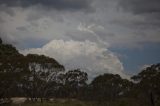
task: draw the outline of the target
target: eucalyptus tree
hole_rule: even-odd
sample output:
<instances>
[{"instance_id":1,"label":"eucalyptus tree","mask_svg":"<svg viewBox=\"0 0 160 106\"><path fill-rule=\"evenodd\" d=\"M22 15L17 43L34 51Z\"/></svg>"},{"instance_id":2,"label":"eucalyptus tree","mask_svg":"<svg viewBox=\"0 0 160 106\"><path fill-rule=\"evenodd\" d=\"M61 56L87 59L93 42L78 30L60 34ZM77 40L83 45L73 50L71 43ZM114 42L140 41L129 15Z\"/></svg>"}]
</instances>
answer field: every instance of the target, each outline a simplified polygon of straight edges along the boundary
<instances>
[{"instance_id":1,"label":"eucalyptus tree","mask_svg":"<svg viewBox=\"0 0 160 106\"><path fill-rule=\"evenodd\" d=\"M87 85L86 81L88 80L88 76L86 72L84 72L79 69L74 69L76 70L71 70L66 73L64 77L65 77L65 89L67 90L69 98L70 97L76 97L80 96L80 93L81 89Z\"/></svg>"},{"instance_id":2,"label":"eucalyptus tree","mask_svg":"<svg viewBox=\"0 0 160 106\"><path fill-rule=\"evenodd\" d=\"M90 85L92 88L92 93L91 97L93 97L92 99L100 101L108 100L108 101L112 100L116 100L115 99L124 95L129 91L130 91L130 90L132 86L132 82L129 81L125 79L122 79L119 75L107 74L103 74L105 75L101 75L97 77L92 81Z\"/></svg>"},{"instance_id":3,"label":"eucalyptus tree","mask_svg":"<svg viewBox=\"0 0 160 106\"><path fill-rule=\"evenodd\" d=\"M25 85L25 88L29 89L25 91L30 91L30 93L28 93L31 97L31 98L36 100L36 98L40 97L42 102L42 98L46 98L48 93L48 92L52 90L51 84L49 83L51 83L55 80L56 80L57 73L64 71L64 69L63 65L59 64L55 59L42 55L33 54L29 54L26 56L28 63L28 68L30 72L30 76L28 76L29 85Z\"/></svg>"},{"instance_id":4,"label":"eucalyptus tree","mask_svg":"<svg viewBox=\"0 0 160 106\"><path fill-rule=\"evenodd\" d=\"M3 98L8 98L12 96L19 95L19 92L16 93L13 91L17 89L15 88L18 88L20 80L21 80L26 73L27 64L26 63L23 55L20 54L16 49L16 48L11 45L5 44L0 44L0 97Z\"/></svg>"},{"instance_id":5,"label":"eucalyptus tree","mask_svg":"<svg viewBox=\"0 0 160 106\"><path fill-rule=\"evenodd\" d=\"M159 100L160 102L160 62L159 64L155 64L148 67L142 70L139 74L132 77L133 80L137 82L136 87L137 96L141 101L145 101L144 100L148 103L145 104L151 104L151 106L155 106L156 105ZM143 97L143 100L142 99Z\"/></svg>"}]
</instances>

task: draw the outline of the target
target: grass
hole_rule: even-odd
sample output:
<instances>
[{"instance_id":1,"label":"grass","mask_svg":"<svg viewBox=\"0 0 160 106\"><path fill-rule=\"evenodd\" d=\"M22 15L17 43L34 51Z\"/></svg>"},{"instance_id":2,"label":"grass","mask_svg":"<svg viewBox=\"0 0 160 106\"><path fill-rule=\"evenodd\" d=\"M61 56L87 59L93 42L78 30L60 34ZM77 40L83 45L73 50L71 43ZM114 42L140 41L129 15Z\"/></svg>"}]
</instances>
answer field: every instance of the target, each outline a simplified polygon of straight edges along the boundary
<instances>
[{"instance_id":1,"label":"grass","mask_svg":"<svg viewBox=\"0 0 160 106\"><path fill-rule=\"evenodd\" d=\"M34 102L28 102L21 104L12 104L9 106L99 106L92 103L79 101L77 100L72 101L74 100L67 100L63 101L57 100L53 102L44 102L42 103L38 102L32 103Z\"/></svg>"},{"instance_id":2,"label":"grass","mask_svg":"<svg viewBox=\"0 0 160 106\"><path fill-rule=\"evenodd\" d=\"M136 102L138 101L128 99L126 98L127 99L122 99L117 101L109 102L98 103L96 102L87 102L76 100L65 100L61 99L57 100L59 99L52 101L54 102L44 102L42 103L38 102L32 103L34 102L28 102L21 104L12 104L8 106L150 106L148 105L143 105L139 103ZM156 106L160 106L160 105L156 105Z\"/></svg>"}]
</instances>

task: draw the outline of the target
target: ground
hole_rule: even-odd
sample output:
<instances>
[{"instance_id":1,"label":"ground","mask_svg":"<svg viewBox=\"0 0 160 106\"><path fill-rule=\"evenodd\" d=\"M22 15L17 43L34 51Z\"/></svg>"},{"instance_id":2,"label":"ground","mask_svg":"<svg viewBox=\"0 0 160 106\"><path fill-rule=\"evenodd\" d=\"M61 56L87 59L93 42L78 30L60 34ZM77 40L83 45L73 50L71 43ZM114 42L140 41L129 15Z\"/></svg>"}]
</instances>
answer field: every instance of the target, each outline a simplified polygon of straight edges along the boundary
<instances>
[{"instance_id":1,"label":"ground","mask_svg":"<svg viewBox=\"0 0 160 106\"><path fill-rule=\"evenodd\" d=\"M125 99L117 101L109 102L102 102L104 103L100 102L93 102L95 101L90 102L82 101L74 99L54 99L51 101L41 103L39 102L34 102L36 103L31 102L27 102L27 101L23 103L21 102L22 103L18 102L20 103L13 103L10 105L5 105L8 106L144 106L142 105L141 105L134 100L132 100L125 98ZM147 106L151 106L149 105L144 105ZM22 98L21 100L23 100ZM157 106L159 106L158 104Z\"/></svg>"}]
</instances>

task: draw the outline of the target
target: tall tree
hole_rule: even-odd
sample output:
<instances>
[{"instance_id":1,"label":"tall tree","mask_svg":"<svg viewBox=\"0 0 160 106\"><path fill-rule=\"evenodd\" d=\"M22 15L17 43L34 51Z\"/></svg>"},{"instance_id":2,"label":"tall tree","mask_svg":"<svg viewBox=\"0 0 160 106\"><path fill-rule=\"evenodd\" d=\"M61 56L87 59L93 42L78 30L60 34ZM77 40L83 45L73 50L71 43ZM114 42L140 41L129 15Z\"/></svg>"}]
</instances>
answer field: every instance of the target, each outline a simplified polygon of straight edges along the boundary
<instances>
[{"instance_id":1,"label":"tall tree","mask_svg":"<svg viewBox=\"0 0 160 106\"><path fill-rule=\"evenodd\" d=\"M9 98L10 96L14 96L15 94L14 89L15 89L19 86L19 82L22 77L23 79L24 72L25 74L26 66L24 59L24 56L18 53L18 52L15 47L14 47L11 45L5 44L1 44L0 47L0 86L1 84L0 89L0 97L3 98ZM17 93L18 95L18 92Z\"/></svg>"},{"instance_id":2,"label":"tall tree","mask_svg":"<svg viewBox=\"0 0 160 106\"><path fill-rule=\"evenodd\" d=\"M155 106L157 101L159 101L160 99L160 64L154 64L156 65L151 65L151 66L146 68L141 72L137 75L132 77L132 79L138 82L136 85L138 94L142 94L140 95L143 96L143 100L150 101L151 106Z\"/></svg>"},{"instance_id":3,"label":"tall tree","mask_svg":"<svg viewBox=\"0 0 160 106\"><path fill-rule=\"evenodd\" d=\"M80 93L80 89L87 85L86 82L88 80L88 76L86 72L85 72L80 71L80 69L75 69L77 70L72 70L68 71L65 75L65 88L69 94L69 97L78 97L79 93Z\"/></svg>"},{"instance_id":4,"label":"tall tree","mask_svg":"<svg viewBox=\"0 0 160 106\"><path fill-rule=\"evenodd\" d=\"M92 87L92 96L90 97L94 97L93 99L100 101L109 100L107 101L113 100L123 95L131 89L131 87L132 83L130 81L123 79L118 75L108 74L103 74L105 75L101 75L97 77L92 81L90 86Z\"/></svg>"},{"instance_id":5,"label":"tall tree","mask_svg":"<svg viewBox=\"0 0 160 106\"><path fill-rule=\"evenodd\" d=\"M49 86L52 81L54 81L55 78L58 72L64 71L64 67L55 60L55 59L47 57L43 55L30 54L26 56L28 63L29 69L31 74L30 75L27 80L31 82L27 84L31 84L30 85L26 85L26 87L30 87L28 88L31 92L29 93L31 97L35 99L39 97L41 97L41 100L46 97L50 88L50 86Z\"/></svg>"}]
</instances>

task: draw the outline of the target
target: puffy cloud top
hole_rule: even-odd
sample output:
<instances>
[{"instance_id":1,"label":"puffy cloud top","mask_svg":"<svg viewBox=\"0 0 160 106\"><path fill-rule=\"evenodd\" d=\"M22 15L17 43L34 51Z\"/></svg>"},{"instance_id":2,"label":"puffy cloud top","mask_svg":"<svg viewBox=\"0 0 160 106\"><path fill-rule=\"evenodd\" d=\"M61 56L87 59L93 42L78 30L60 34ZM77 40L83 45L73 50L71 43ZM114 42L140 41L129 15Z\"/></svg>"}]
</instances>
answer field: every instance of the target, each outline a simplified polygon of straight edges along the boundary
<instances>
[{"instance_id":1,"label":"puffy cloud top","mask_svg":"<svg viewBox=\"0 0 160 106\"><path fill-rule=\"evenodd\" d=\"M96 43L88 41L87 40L83 42L70 40L71 41L56 40L54 40L45 45L41 48L36 48L28 49L21 51L23 54L34 53L43 54L54 58L60 62L60 63L64 64L67 69L71 69L80 68L84 71L85 71L89 74L89 78L92 79L94 77L104 73L109 73L118 74L122 76L124 78L128 78L128 76L124 73L122 64L117 57L112 52L107 49L103 47L98 46Z\"/></svg>"}]
</instances>

